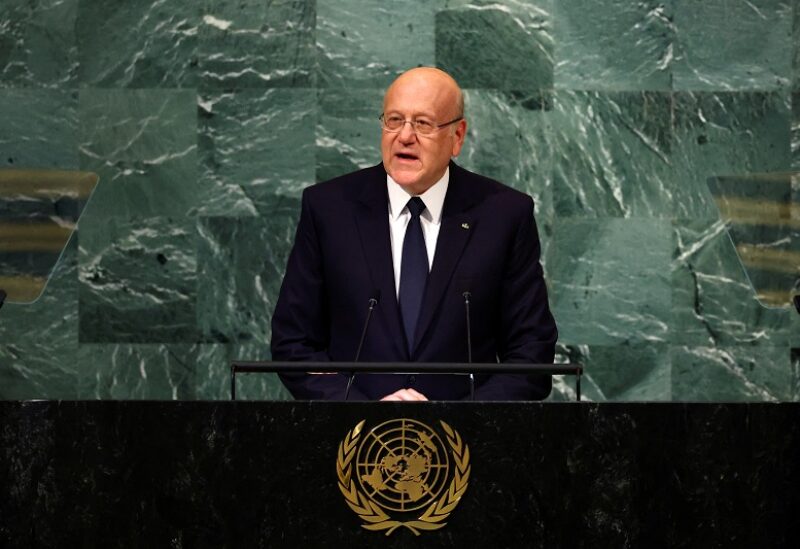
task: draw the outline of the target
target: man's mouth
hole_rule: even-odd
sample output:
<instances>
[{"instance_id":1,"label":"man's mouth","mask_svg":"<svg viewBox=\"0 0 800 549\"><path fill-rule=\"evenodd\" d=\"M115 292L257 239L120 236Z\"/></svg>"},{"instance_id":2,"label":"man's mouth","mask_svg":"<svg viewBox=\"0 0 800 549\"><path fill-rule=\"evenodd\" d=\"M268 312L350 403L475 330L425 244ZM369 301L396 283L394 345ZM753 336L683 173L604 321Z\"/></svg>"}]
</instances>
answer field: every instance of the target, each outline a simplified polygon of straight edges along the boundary
<instances>
[{"instance_id":1,"label":"man's mouth","mask_svg":"<svg viewBox=\"0 0 800 549\"><path fill-rule=\"evenodd\" d=\"M413 161L418 160L418 156L410 153L399 152L401 153L396 153L396 157L402 160L409 161Z\"/></svg>"}]
</instances>

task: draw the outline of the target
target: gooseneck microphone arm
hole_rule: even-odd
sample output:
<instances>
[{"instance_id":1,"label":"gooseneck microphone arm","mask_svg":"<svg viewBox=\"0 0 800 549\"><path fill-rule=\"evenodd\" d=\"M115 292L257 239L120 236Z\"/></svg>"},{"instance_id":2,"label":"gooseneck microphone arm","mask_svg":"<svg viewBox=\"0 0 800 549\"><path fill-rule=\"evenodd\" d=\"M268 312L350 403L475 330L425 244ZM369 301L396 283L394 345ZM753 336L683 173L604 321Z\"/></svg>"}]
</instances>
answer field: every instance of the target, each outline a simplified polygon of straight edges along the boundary
<instances>
[{"instance_id":1,"label":"gooseneck microphone arm","mask_svg":"<svg viewBox=\"0 0 800 549\"><path fill-rule=\"evenodd\" d=\"M0 290L0 307L1 309L7 295L5 291L1 289Z\"/></svg>"},{"instance_id":2,"label":"gooseneck microphone arm","mask_svg":"<svg viewBox=\"0 0 800 549\"><path fill-rule=\"evenodd\" d=\"M367 314L360 338L353 363L355 363L359 361L360 356L363 346L372 314L374 309L378 303L378 297L377 295L368 299L368 309ZM351 372L346 388L344 400L347 401L355 376L355 372Z\"/></svg>"},{"instance_id":3,"label":"gooseneck microphone arm","mask_svg":"<svg viewBox=\"0 0 800 549\"><path fill-rule=\"evenodd\" d=\"M472 364L471 324L470 319L470 304L471 294L468 290L462 293L464 300L466 323L467 354L468 363ZM475 398L474 375L471 371L469 375L470 381L470 397L474 402Z\"/></svg>"}]
</instances>

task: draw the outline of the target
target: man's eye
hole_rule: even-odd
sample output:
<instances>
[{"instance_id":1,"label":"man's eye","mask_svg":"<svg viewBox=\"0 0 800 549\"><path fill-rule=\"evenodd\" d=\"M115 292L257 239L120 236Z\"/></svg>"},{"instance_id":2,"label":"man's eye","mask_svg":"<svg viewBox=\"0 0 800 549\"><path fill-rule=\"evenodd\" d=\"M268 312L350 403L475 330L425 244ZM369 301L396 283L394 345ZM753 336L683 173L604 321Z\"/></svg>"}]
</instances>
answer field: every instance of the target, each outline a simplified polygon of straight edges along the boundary
<instances>
[{"instance_id":1,"label":"man's eye","mask_svg":"<svg viewBox=\"0 0 800 549\"><path fill-rule=\"evenodd\" d=\"M421 130L425 131L427 130L431 130L434 128L434 124L430 121L423 119L417 119L415 122L417 127Z\"/></svg>"},{"instance_id":2,"label":"man's eye","mask_svg":"<svg viewBox=\"0 0 800 549\"><path fill-rule=\"evenodd\" d=\"M397 116L391 116L386 119L386 123L391 126L397 126L401 125L404 121L405 120L401 117Z\"/></svg>"}]
</instances>

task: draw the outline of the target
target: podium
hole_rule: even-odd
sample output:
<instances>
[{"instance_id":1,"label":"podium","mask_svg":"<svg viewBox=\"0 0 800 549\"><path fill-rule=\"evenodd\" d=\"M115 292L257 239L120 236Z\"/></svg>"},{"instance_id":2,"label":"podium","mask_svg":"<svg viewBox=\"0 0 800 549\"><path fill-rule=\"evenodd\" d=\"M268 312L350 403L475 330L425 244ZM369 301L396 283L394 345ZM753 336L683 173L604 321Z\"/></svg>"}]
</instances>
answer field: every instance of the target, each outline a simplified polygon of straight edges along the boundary
<instances>
[{"instance_id":1,"label":"podium","mask_svg":"<svg viewBox=\"0 0 800 549\"><path fill-rule=\"evenodd\" d=\"M799 404L574 403L530 403L442 402L418 403L224 402L40 401L0 403L0 485L0 536L9 546L66 547L502 547L791 546L799 506L800 410ZM468 461L469 475L457 505L443 505L443 528L415 533L405 525L373 531L349 504L340 487L343 470L341 457L360 423L361 445L371 429L398 420L429 427L441 436L451 466ZM386 510L392 520L408 522L424 514L424 508L402 515ZM455 455L442 422L461 438L460 455ZM446 497L454 475L450 474L433 501ZM371 473L357 470L353 460L349 478ZM369 497L361 483L356 491Z\"/></svg>"}]
</instances>

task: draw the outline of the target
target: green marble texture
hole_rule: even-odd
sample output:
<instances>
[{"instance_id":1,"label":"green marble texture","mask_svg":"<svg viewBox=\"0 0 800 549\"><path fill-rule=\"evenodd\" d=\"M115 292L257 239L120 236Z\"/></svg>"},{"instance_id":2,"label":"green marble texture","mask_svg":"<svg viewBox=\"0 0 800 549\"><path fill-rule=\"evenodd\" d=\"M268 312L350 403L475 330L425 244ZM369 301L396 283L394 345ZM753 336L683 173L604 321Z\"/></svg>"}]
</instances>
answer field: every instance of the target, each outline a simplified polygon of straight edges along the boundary
<instances>
[{"instance_id":1,"label":"green marble texture","mask_svg":"<svg viewBox=\"0 0 800 549\"><path fill-rule=\"evenodd\" d=\"M119 217L104 219L86 215L80 222L79 286L80 329L79 338L81 343L131 342L193 342L199 339L196 318L197 282L196 221L190 218L151 217L131 218Z\"/></svg>"},{"instance_id":2,"label":"green marble texture","mask_svg":"<svg viewBox=\"0 0 800 549\"><path fill-rule=\"evenodd\" d=\"M76 18L79 0L4 0L0 6L0 87L38 87L42 86L69 87L74 85L79 67L76 43Z\"/></svg>"},{"instance_id":3,"label":"green marble texture","mask_svg":"<svg viewBox=\"0 0 800 549\"><path fill-rule=\"evenodd\" d=\"M82 86L105 88L195 88L198 82L198 28L200 24L200 10L195 4L168 2L157 0L79 0L75 27L78 56L78 78Z\"/></svg>"},{"instance_id":4,"label":"green marble texture","mask_svg":"<svg viewBox=\"0 0 800 549\"><path fill-rule=\"evenodd\" d=\"M436 64L451 74L464 88L487 88L507 90L537 90L553 88L553 43L550 12L550 0L527 2L508 1L504 2L477 1L456 2L436 14Z\"/></svg>"},{"instance_id":5,"label":"green marble texture","mask_svg":"<svg viewBox=\"0 0 800 549\"><path fill-rule=\"evenodd\" d=\"M75 146L78 135L78 92L65 89L42 89L0 88L0 168L12 168L77 169L79 164L78 152Z\"/></svg>"},{"instance_id":6,"label":"green marble texture","mask_svg":"<svg viewBox=\"0 0 800 549\"><path fill-rule=\"evenodd\" d=\"M788 171L791 166L791 148L790 109L788 94L781 92L768 93L758 92L691 93L681 92L673 94L673 118L674 145L672 159L672 172L677 182L673 197L673 216L679 219L716 219L718 215L705 182L709 177L757 172Z\"/></svg>"},{"instance_id":7,"label":"green marble texture","mask_svg":"<svg viewBox=\"0 0 800 549\"><path fill-rule=\"evenodd\" d=\"M210 217L202 219L199 226L197 302L197 321L205 340L227 343L258 344L264 353L268 352L271 332L270 315L275 306L289 252L286 242L292 241L299 213L300 200L295 198L287 198L274 202L272 210L262 217L246 217L238 218Z\"/></svg>"},{"instance_id":8,"label":"green marble texture","mask_svg":"<svg viewBox=\"0 0 800 549\"><path fill-rule=\"evenodd\" d=\"M242 90L235 92L206 92L199 99L198 122L198 154L201 166L200 181L207 194L199 200L194 212L201 216L253 216L268 213L272 208L272 201L282 195L299 196L301 192L315 177L315 155L314 141L317 103L315 90L299 88L280 88L265 90Z\"/></svg>"},{"instance_id":9,"label":"green marble texture","mask_svg":"<svg viewBox=\"0 0 800 549\"><path fill-rule=\"evenodd\" d=\"M555 218L546 259L546 277L550 291L550 302L559 330L559 342L563 344L616 345L646 342L664 342L668 340L669 330L671 289L669 275L671 239L669 221L653 219L581 219Z\"/></svg>"},{"instance_id":10,"label":"green marble texture","mask_svg":"<svg viewBox=\"0 0 800 549\"><path fill-rule=\"evenodd\" d=\"M669 345L662 343L646 343L629 345L576 345L560 346L557 352L557 361L584 364L586 374L582 378L581 388L582 398L596 402L611 401L669 401L671 397L671 367ZM554 378L554 390L549 399L553 401L574 401L576 397L574 379L566 377L562 379Z\"/></svg>"},{"instance_id":11,"label":"green marble texture","mask_svg":"<svg viewBox=\"0 0 800 549\"><path fill-rule=\"evenodd\" d=\"M552 116L552 129L547 137L554 151L553 172L553 199L556 215L567 217L669 217L671 200L677 184L671 167L672 135L671 119L672 103L670 94L649 92L609 92L557 91L555 95Z\"/></svg>"},{"instance_id":12,"label":"green marble texture","mask_svg":"<svg viewBox=\"0 0 800 549\"><path fill-rule=\"evenodd\" d=\"M789 309L768 309L759 304L722 220L713 222L697 220L691 221L673 222L673 251L671 267L672 295L670 342L681 345L704 346L736 346L766 344L787 348L793 318L798 313Z\"/></svg>"},{"instance_id":13,"label":"green marble texture","mask_svg":"<svg viewBox=\"0 0 800 549\"><path fill-rule=\"evenodd\" d=\"M197 111L195 94L189 91L153 89L141 90L111 89L88 89L81 91L79 100L80 136L79 146L81 170L97 172L101 180L87 208L86 214L91 219L144 215L165 215L184 216L199 206L200 188L212 185L197 178Z\"/></svg>"},{"instance_id":14,"label":"green marble texture","mask_svg":"<svg viewBox=\"0 0 800 549\"><path fill-rule=\"evenodd\" d=\"M673 20L678 3L673 0L666 2L655 0L632 2L628 0L609 0L602 2L590 2L593 6L587 10L587 2L554 2L554 29L555 53L554 85L559 89L578 90L627 91L636 90L671 90L676 30Z\"/></svg>"},{"instance_id":15,"label":"green marble texture","mask_svg":"<svg viewBox=\"0 0 800 549\"><path fill-rule=\"evenodd\" d=\"M457 162L464 167L478 173L487 174L507 184L532 196L535 202L536 214L541 222L553 216L552 182L553 150L549 137L553 131L551 121L552 97L549 93L467 89L465 93L465 108L468 120L468 131L465 143Z\"/></svg>"},{"instance_id":16,"label":"green marble texture","mask_svg":"<svg viewBox=\"0 0 800 549\"><path fill-rule=\"evenodd\" d=\"M436 61L434 42L434 23L437 12L445 5L445 0L395 0L389 5L384 0L362 0L358 2L342 2L338 0L317 0L316 7L317 86L321 87L352 88L385 88L398 75L409 67L421 65L434 65Z\"/></svg>"},{"instance_id":17,"label":"green marble texture","mask_svg":"<svg viewBox=\"0 0 800 549\"><path fill-rule=\"evenodd\" d=\"M786 401L799 399L797 366L792 364L790 355L784 346L771 346L767 343L758 345L713 347L673 346L670 350L672 389L674 395L680 395L680 400L687 401Z\"/></svg>"},{"instance_id":18,"label":"green marble texture","mask_svg":"<svg viewBox=\"0 0 800 549\"><path fill-rule=\"evenodd\" d=\"M724 0L675 0L674 18L675 32L673 79L673 90L718 91L773 90L791 85L791 68L793 52L792 4L785 0L751 0L739 2Z\"/></svg>"},{"instance_id":19,"label":"green marble texture","mask_svg":"<svg viewBox=\"0 0 800 549\"><path fill-rule=\"evenodd\" d=\"M316 64L315 41L315 2L292 0L273 0L269 2L258 0L205 0L201 3L183 0L178 4L180 12L187 9L192 12L198 4L202 13L201 24L198 30L198 61L201 87L226 89L237 88L306 87L314 85Z\"/></svg>"},{"instance_id":20,"label":"green marble texture","mask_svg":"<svg viewBox=\"0 0 800 549\"><path fill-rule=\"evenodd\" d=\"M800 169L800 88L792 93L791 139L792 169L796 170Z\"/></svg>"},{"instance_id":21,"label":"green marble texture","mask_svg":"<svg viewBox=\"0 0 800 549\"><path fill-rule=\"evenodd\" d=\"M35 399L39 398L68 399L77 397L77 378L80 370L77 362L79 314L78 299L78 256L77 233L74 233L60 260L56 265L40 298L32 304L7 303L2 307L0 321L0 399Z\"/></svg>"},{"instance_id":22,"label":"green marble texture","mask_svg":"<svg viewBox=\"0 0 800 549\"><path fill-rule=\"evenodd\" d=\"M317 123L315 143L316 181L323 181L362 168L374 165L381 161L380 150L380 140L381 132L379 118L382 111L383 89L319 89L317 100Z\"/></svg>"},{"instance_id":23,"label":"green marble texture","mask_svg":"<svg viewBox=\"0 0 800 549\"><path fill-rule=\"evenodd\" d=\"M315 182L378 163L383 88L401 71L417 65L437 65L453 73L465 90L468 135L458 163L533 195L551 304L560 332L558 359L585 364L584 395L591 400L800 400L800 315L789 309L769 309L759 305L731 238L765 239L786 250L798 249L798 229L779 235L764 229L724 225L707 183L709 178L800 170L800 0L703 1L399 0L395 2L339 0L173 0L4 0L0 5L0 168L91 169L101 180L42 298L31 306L7 303L0 312L0 398L228 399L231 359L269 359L270 321L294 233L301 191ZM274 375L241 377L238 391L243 398L290 398ZM557 378L551 401L574 399L574 380ZM791 182L792 215L800 220L800 175Z\"/></svg>"}]
</instances>

